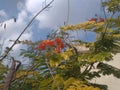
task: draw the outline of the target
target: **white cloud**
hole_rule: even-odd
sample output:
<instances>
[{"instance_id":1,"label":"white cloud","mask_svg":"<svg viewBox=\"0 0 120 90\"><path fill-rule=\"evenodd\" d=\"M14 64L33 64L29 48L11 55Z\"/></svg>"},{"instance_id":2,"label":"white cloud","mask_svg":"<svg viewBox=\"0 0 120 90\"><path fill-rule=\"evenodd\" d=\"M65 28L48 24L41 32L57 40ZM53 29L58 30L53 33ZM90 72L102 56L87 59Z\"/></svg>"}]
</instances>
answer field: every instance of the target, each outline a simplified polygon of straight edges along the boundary
<instances>
[{"instance_id":1,"label":"white cloud","mask_svg":"<svg viewBox=\"0 0 120 90\"><path fill-rule=\"evenodd\" d=\"M89 18L94 17L95 14L99 14L101 13L100 10L100 0L91 0L93 1L89 0L70 0L70 16L69 23L78 23L82 21L88 20ZM66 20L67 16L67 0L55 0L53 4L52 3L52 7L47 11L49 12L45 12L40 15L37 19L39 22L40 29L41 28L53 28L58 26L63 25ZM27 0L26 3L27 10L31 13L34 13L41 9L42 2L45 0ZM47 0L49 1L51 0Z\"/></svg>"},{"instance_id":2,"label":"white cloud","mask_svg":"<svg viewBox=\"0 0 120 90\"><path fill-rule=\"evenodd\" d=\"M3 19L8 17L5 11L4 10L0 10L0 19Z\"/></svg>"},{"instance_id":3,"label":"white cloud","mask_svg":"<svg viewBox=\"0 0 120 90\"><path fill-rule=\"evenodd\" d=\"M6 28L5 29L2 27L0 27L0 36L1 38L0 39L4 40L4 48L3 46L4 50L3 48L4 51L5 47L10 47L11 46L13 42L8 41L11 40L16 40L16 39L20 34L27 24L28 22L29 17L27 11L24 10L24 9L19 12L17 17L17 21L15 23L13 19L7 20L4 22L3 23L3 24L6 23ZM20 53L20 49L25 47L22 45L16 45L13 47L13 51L12 51L11 55L18 59L21 59L21 57L18 58L18 57ZM31 40L32 38L32 36L33 32L28 30L28 31L25 32L20 39L21 40Z\"/></svg>"},{"instance_id":4,"label":"white cloud","mask_svg":"<svg viewBox=\"0 0 120 90\"><path fill-rule=\"evenodd\" d=\"M17 9L20 10L25 9L25 5L21 2L18 2L17 5Z\"/></svg>"},{"instance_id":5,"label":"white cloud","mask_svg":"<svg viewBox=\"0 0 120 90\"><path fill-rule=\"evenodd\" d=\"M23 29L25 27L26 24L26 21L25 20L27 19L27 13L24 10L22 11L18 14L17 21L15 23L13 19L7 20L5 22L3 22L3 24L6 24L6 28L4 29L3 27L1 27L1 32L0 33L1 34L1 37L5 39L9 38L10 39L10 37L13 37L14 36L14 39L16 38L16 34L19 34ZM14 35L15 35L15 36Z\"/></svg>"},{"instance_id":6,"label":"white cloud","mask_svg":"<svg viewBox=\"0 0 120 90\"><path fill-rule=\"evenodd\" d=\"M42 5L45 0L26 0L26 7L29 12L34 13L35 13L42 8Z\"/></svg>"}]
</instances>

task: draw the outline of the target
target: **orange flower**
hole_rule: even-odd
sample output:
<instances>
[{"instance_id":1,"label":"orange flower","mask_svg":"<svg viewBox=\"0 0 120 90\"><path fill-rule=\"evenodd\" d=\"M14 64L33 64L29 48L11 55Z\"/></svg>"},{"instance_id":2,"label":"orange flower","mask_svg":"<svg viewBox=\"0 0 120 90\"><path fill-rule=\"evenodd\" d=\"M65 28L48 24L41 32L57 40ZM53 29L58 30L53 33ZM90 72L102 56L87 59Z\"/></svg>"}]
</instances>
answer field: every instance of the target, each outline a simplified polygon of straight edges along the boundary
<instances>
[{"instance_id":1,"label":"orange flower","mask_svg":"<svg viewBox=\"0 0 120 90\"><path fill-rule=\"evenodd\" d=\"M58 45L60 48L64 48L64 44L62 43Z\"/></svg>"},{"instance_id":2,"label":"orange flower","mask_svg":"<svg viewBox=\"0 0 120 90\"><path fill-rule=\"evenodd\" d=\"M54 41L58 44L62 43L62 40L59 38L55 38L55 40Z\"/></svg>"},{"instance_id":3,"label":"orange flower","mask_svg":"<svg viewBox=\"0 0 120 90\"><path fill-rule=\"evenodd\" d=\"M95 22L99 19L97 18L92 18L88 21L95 21Z\"/></svg>"},{"instance_id":4,"label":"orange flower","mask_svg":"<svg viewBox=\"0 0 120 90\"><path fill-rule=\"evenodd\" d=\"M40 43L38 47L39 49L44 50L45 50L45 44L44 43Z\"/></svg>"},{"instance_id":5,"label":"orange flower","mask_svg":"<svg viewBox=\"0 0 120 90\"><path fill-rule=\"evenodd\" d=\"M46 45L51 41L49 40L45 40L41 43L44 43Z\"/></svg>"},{"instance_id":6,"label":"orange flower","mask_svg":"<svg viewBox=\"0 0 120 90\"><path fill-rule=\"evenodd\" d=\"M55 53L60 53L61 49L64 48L64 44L62 43L58 45L55 50L57 52Z\"/></svg>"},{"instance_id":7,"label":"orange flower","mask_svg":"<svg viewBox=\"0 0 120 90\"><path fill-rule=\"evenodd\" d=\"M60 38L56 38L53 40L45 40L40 43L38 47L39 49L44 50L46 50L44 49L48 46L51 47L55 47L53 46L57 47L55 49L56 53L60 53L61 49L64 48L64 45L61 39Z\"/></svg>"},{"instance_id":8,"label":"orange flower","mask_svg":"<svg viewBox=\"0 0 120 90\"><path fill-rule=\"evenodd\" d=\"M53 47L55 44L53 43L55 42L50 40L48 43L49 46Z\"/></svg>"},{"instance_id":9,"label":"orange flower","mask_svg":"<svg viewBox=\"0 0 120 90\"><path fill-rule=\"evenodd\" d=\"M42 42L46 45L48 45L52 47L54 46L54 42L51 40L45 40Z\"/></svg>"},{"instance_id":10,"label":"orange flower","mask_svg":"<svg viewBox=\"0 0 120 90\"><path fill-rule=\"evenodd\" d=\"M104 22L104 18L100 18L99 22Z\"/></svg>"},{"instance_id":11,"label":"orange flower","mask_svg":"<svg viewBox=\"0 0 120 90\"><path fill-rule=\"evenodd\" d=\"M60 49L61 49L58 45L55 50L57 52L55 53L60 53Z\"/></svg>"}]
</instances>

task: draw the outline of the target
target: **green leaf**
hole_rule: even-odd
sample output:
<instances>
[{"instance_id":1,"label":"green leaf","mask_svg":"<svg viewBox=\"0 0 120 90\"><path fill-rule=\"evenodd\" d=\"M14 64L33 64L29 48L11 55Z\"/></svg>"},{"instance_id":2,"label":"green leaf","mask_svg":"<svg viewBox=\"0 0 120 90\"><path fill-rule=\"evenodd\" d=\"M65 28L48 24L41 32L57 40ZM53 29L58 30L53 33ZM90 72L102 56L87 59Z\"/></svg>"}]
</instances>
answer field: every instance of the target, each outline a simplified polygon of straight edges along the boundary
<instances>
[{"instance_id":1,"label":"green leaf","mask_svg":"<svg viewBox=\"0 0 120 90\"><path fill-rule=\"evenodd\" d=\"M102 74L105 75L111 75L111 74L115 76L116 78L120 78L120 69L117 68L107 64L100 62L97 66L97 67Z\"/></svg>"}]
</instances>

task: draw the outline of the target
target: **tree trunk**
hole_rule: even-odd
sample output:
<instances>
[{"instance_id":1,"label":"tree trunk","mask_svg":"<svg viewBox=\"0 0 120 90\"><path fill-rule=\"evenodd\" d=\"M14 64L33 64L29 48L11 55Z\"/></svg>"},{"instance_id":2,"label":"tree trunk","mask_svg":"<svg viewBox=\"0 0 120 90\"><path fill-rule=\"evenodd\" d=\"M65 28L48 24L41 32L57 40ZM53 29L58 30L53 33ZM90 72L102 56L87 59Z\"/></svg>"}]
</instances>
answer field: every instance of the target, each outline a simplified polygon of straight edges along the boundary
<instances>
[{"instance_id":1,"label":"tree trunk","mask_svg":"<svg viewBox=\"0 0 120 90\"><path fill-rule=\"evenodd\" d=\"M15 68L16 64L13 58L12 63L11 68L10 68L7 76L5 82L3 89L4 90L9 90L10 89L10 85L15 73Z\"/></svg>"}]
</instances>

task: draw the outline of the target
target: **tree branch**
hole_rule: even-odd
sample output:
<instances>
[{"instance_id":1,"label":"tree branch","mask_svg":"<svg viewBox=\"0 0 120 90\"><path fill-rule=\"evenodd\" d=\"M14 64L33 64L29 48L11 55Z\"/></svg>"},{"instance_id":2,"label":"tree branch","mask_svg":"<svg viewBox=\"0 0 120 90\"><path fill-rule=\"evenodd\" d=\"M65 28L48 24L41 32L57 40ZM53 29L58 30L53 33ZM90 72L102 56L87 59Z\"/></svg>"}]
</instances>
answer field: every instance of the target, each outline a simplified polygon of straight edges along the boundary
<instances>
[{"instance_id":1,"label":"tree branch","mask_svg":"<svg viewBox=\"0 0 120 90\"><path fill-rule=\"evenodd\" d=\"M15 69L16 63L14 59L15 58L11 58L12 60L12 64L7 76L5 82L3 89L4 90L9 90L11 82L13 78L15 73Z\"/></svg>"},{"instance_id":2,"label":"tree branch","mask_svg":"<svg viewBox=\"0 0 120 90\"><path fill-rule=\"evenodd\" d=\"M57 90L60 90L60 88L53 74L48 62L46 58L46 64L49 69L51 77L53 78L53 80L55 83L57 87Z\"/></svg>"},{"instance_id":3,"label":"tree branch","mask_svg":"<svg viewBox=\"0 0 120 90\"><path fill-rule=\"evenodd\" d=\"M20 38L22 35L32 23L37 16L47 8L55 1L53 0L52 1L39 11L31 20L23 30L15 41L12 45L3 56L4 57L0 58L0 62L1 61L6 58L9 53L16 44L16 43Z\"/></svg>"},{"instance_id":4,"label":"tree branch","mask_svg":"<svg viewBox=\"0 0 120 90\"><path fill-rule=\"evenodd\" d=\"M105 17L106 23L105 30L102 37L102 41L104 39L105 35L107 32L108 27L110 23L107 18L106 11L105 12L105 8L106 7L102 6L103 8L103 12ZM113 12L110 18L110 19L114 16L114 12ZM103 0L101 0L101 3L103 3Z\"/></svg>"}]
</instances>

